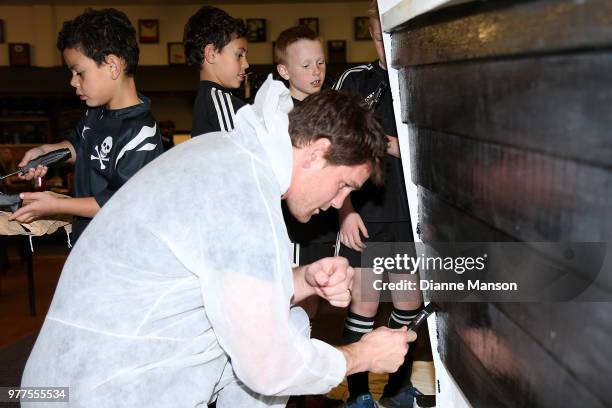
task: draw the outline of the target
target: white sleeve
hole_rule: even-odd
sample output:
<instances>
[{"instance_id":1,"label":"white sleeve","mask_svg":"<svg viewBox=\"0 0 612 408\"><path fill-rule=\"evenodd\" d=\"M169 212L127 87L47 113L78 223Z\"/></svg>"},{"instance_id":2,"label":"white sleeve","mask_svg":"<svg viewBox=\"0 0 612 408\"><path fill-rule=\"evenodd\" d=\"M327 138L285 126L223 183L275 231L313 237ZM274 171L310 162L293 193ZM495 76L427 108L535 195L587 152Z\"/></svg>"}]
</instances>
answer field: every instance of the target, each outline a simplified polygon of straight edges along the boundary
<instances>
[{"instance_id":1,"label":"white sleeve","mask_svg":"<svg viewBox=\"0 0 612 408\"><path fill-rule=\"evenodd\" d=\"M234 209L229 217L226 212L224 222L214 223L224 227L212 235L203 246L208 253L201 258L208 265L200 265L199 274L206 313L221 346L230 358L233 369L239 379L252 390L264 395L324 394L341 382L346 372L346 362L342 353L335 348L323 342L305 337L291 322L289 316L290 299L293 291L293 281L288 250L285 240L286 233L280 209L280 197L273 200L263 193L258 180L237 180L242 203L249 203ZM214 221L211 217L224 217L214 208L198 221L206 224Z\"/></svg>"},{"instance_id":2,"label":"white sleeve","mask_svg":"<svg viewBox=\"0 0 612 408\"><path fill-rule=\"evenodd\" d=\"M289 306L282 295L282 291L276 283L261 280L249 275L225 271L222 275L226 278L215 280L219 285L212 284L203 289L204 297L211 301L205 302L207 314L221 347L228 353L234 371L239 379L253 391L266 395L324 394L341 382L346 372L346 362L341 352L320 341L304 337L289 321Z\"/></svg>"}]
</instances>

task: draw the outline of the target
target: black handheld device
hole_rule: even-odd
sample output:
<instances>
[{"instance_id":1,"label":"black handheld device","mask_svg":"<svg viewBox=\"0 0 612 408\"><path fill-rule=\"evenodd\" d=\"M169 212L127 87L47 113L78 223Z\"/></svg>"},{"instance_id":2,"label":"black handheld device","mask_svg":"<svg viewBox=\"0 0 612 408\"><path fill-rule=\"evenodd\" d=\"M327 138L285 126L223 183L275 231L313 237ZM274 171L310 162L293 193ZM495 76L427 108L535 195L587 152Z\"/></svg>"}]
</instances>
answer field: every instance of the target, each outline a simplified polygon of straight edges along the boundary
<instances>
[{"instance_id":1,"label":"black handheld device","mask_svg":"<svg viewBox=\"0 0 612 408\"><path fill-rule=\"evenodd\" d=\"M0 177L0 180L18 174L24 175L26 173L31 169L35 169L38 165L49 166L67 160L72 157L69 148L62 148L49 152L34 159L27 163L25 166L21 167L16 171L7 175Z\"/></svg>"},{"instance_id":2,"label":"black handheld device","mask_svg":"<svg viewBox=\"0 0 612 408\"><path fill-rule=\"evenodd\" d=\"M419 312L408 326L407 325L408 330L416 331L417 328L433 313L440 309L435 303L431 302Z\"/></svg>"}]
</instances>

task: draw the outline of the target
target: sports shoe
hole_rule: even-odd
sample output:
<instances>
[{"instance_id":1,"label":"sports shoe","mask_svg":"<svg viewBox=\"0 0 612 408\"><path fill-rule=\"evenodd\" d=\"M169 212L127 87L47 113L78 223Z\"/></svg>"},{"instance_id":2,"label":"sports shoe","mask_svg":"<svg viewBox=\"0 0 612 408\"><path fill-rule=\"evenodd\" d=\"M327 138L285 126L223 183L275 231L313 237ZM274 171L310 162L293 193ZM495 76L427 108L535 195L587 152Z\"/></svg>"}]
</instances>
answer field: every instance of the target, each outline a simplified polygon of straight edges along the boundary
<instances>
[{"instance_id":1,"label":"sports shoe","mask_svg":"<svg viewBox=\"0 0 612 408\"><path fill-rule=\"evenodd\" d=\"M418 396L423 395L419 390L412 386L408 386L401 389L398 393L393 396L389 397L384 397L380 399L380 408L413 408L415 399Z\"/></svg>"},{"instance_id":2,"label":"sports shoe","mask_svg":"<svg viewBox=\"0 0 612 408\"><path fill-rule=\"evenodd\" d=\"M368 394L363 394L357 397L354 401L345 403L344 408L379 408L378 404L375 401L370 393L366 393Z\"/></svg>"}]
</instances>

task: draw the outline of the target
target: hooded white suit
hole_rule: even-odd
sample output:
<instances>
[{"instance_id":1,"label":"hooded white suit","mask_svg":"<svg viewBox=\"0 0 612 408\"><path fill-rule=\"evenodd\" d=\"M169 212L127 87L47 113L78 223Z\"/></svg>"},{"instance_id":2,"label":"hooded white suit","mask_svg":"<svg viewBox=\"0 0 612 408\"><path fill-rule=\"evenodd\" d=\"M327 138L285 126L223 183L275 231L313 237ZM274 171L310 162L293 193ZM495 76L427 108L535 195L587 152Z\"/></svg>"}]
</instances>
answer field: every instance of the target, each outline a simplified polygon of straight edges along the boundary
<instances>
[{"instance_id":1,"label":"hooded white suit","mask_svg":"<svg viewBox=\"0 0 612 408\"><path fill-rule=\"evenodd\" d=\"M193 407L210 402L218 395L218 407L283 406L287 395L324 393L342 381L347 365L341 352L325 343L308 338L308 320L301 309L289 311L293 288L288 239L279 198L288 189L291 177L292 150L287 128L291 99L283 84L269 79L258 94L254 106L239 110L236 130L231 133L211 133L179 145L152 162L128 181L98 213L76 245L65 264L52 304L24 372L22 386L70 386L70 406L99 407Z\"/></svg>"}]
</instances>

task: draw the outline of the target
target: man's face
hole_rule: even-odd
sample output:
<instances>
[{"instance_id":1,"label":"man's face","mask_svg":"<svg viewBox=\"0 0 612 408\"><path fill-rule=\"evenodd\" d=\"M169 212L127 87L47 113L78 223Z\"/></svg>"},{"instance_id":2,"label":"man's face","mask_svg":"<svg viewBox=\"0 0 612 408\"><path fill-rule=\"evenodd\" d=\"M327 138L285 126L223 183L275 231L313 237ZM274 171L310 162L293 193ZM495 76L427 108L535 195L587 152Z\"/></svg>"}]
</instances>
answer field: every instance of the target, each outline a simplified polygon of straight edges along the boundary
<instances>
[{"instance_id":1,"label":"man's face","mask_svg":"<svg viewBox=\"0 0 612 408\"><path fill-rule=\"evenodd\" d=\"M380 21L375 18L370 18L370 33L375 46L376 51L380 62L381 67L386 70L387 68L386 57L384 48L382 31Z\"/></svg>"},{"instance_id":2,"label":"man's face","mask_svg":"<svg viewBox=\"0 0 612 408\"><path fill-rule=\"evenodd\" d=\"M312 157L305 157L303 162L294 165L294 173L291 186L285 196L288 207L290 211L298 221L305 223L314 215L333 207L339 209L350 192L359 189L371 174L371 165L367 163L353 166L335 165L328 164L322 156L324 152L313 151Z\"/></svg>"},{"instance_id":3,"label":"man's face","mask_svg":"<svg viewBox=\"0 0 612 408\"><path fill-rule=\"evenodd\" d=\"M320 91L324 81L326 72L326 66L324 52L321 44L319 40L314 40L302 39L289 45L286 50L286 64L279 64L279 73L285 80L289 81L291 94L295 99L302 100L312 94L316 93Z\"/></svg>"},{"instance_id":4,"label":"man's face","mask_svg":"<svg viewBox=\"0 0 612 408\"><path fill-rule=\"evenodd\" d=\"M246 38L235 38L223 47L221 51L214 50L214 62L212 65L213 80L226 88L234 89L239 88L246 77L246 70L249 66L247 59L248 46Z\"/></svg>"},{"instance_id":5,"label":"man's face","mask_svg":"<svg viewBox=\"0 0 612 408\"><path fill-rule=\"evenodd\" d=\"M68 48L63 51L63 56L66 63L72 74L70 85L74 87L77 95L89 107L94 107L106 105L111 105L112 100L116 84L113 78L111 67L106 62L98 66L96 62L82 53L78 48Z\"/></svg>"}]
</instances>

